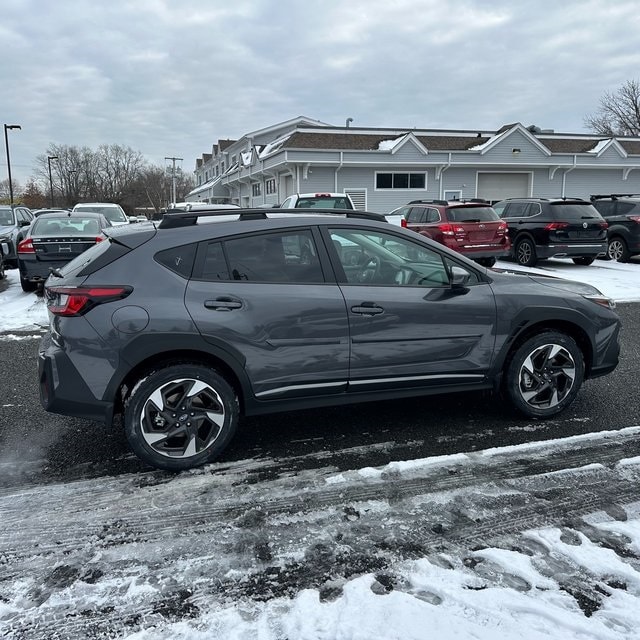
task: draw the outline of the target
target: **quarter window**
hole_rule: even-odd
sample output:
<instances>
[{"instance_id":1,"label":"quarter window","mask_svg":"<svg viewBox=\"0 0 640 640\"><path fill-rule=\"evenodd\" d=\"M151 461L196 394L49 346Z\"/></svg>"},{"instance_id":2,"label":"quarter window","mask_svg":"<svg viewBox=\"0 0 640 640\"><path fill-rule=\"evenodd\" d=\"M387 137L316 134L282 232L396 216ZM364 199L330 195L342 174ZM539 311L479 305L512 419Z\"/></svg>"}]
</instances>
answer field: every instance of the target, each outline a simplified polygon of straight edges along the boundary
<instances>
[{"instance_id":1,"label":"quarter window","mask_svg":"<svg viewBox=\"0 0 640 640\"><path fill-rule=\"evenodd\" d=\"M412 173L396 172L388 173L378 172L376 175L376 189L384 190L387 189L400 189L407 190L418 189L422 190L426 189L426 173Z\"/></svg>"}]
</instances>

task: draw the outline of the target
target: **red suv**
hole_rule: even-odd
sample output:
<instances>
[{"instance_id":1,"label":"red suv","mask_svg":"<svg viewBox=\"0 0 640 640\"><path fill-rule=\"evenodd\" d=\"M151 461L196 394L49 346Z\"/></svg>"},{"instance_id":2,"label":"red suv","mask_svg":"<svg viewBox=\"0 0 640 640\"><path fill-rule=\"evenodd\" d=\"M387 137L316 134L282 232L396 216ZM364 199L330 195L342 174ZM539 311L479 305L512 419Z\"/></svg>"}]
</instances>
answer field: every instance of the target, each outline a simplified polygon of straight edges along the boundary
<instances>
[{"instance_id":1,"label":"red suv","mask_svg":"<svg viewBox=\"0 0 640 640\"><path fill-rule=\"evenodd\" d=\"M460 253L486 267L491 267L498 258L509 256L511 245L507 226L486 201L471 200L467 201L415 200L388 215L402 215L401 226L417 232L434 240Z\"/></svg>"}]
</instances>

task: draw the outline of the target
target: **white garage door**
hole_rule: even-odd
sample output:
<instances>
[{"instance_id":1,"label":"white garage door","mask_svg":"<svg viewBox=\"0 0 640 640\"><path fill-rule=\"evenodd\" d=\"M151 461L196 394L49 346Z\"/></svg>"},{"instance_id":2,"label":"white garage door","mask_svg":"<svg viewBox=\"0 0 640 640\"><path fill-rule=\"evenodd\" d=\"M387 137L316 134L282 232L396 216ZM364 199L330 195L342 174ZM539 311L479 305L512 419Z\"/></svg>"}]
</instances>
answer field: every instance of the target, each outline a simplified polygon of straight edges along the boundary
<instances>
[{"instance_id":1,"label":"white garage door","mask_svg":"<svg viewBox=\"0 0 640 640\"><path fill-rule=\"evenodd\" d=\"M511 197L526 197L530 195L530 173L511 173L478 173L478 184L477 197L492 201L500 200Z\"/></svg>"}]
</instances>

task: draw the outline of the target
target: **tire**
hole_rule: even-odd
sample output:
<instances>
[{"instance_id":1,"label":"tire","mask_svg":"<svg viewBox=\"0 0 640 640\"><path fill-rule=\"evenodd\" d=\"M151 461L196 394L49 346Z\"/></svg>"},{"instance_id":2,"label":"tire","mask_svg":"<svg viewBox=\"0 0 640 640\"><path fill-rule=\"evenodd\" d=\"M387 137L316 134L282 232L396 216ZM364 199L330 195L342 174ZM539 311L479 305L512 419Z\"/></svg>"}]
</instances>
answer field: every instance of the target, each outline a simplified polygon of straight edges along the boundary
<instances>
[{"instance_id":1,"label":"tire","mask_svg":"<svg viewBox=\"0 0 640 640\"><path fill-rule=\"evenodd\" d=\"M505 369L505 388L511 402L518 411L531 418L545 418L555 415L563 410L575 399L584 379L584 358L575 341L568 335L555 331L546 331L527 340L514 352Z\"/></svg>"},{"instance_id":2,"label":"tire","mask_svg":"<svg viewBox=\"0 0 640 640\"><path fill-rule=\"evenodd\" d=\"M478 260L477 258L477 263L484 267L489 268L493 267L496 262L496 258L479 258Z\"/></svg>"},{"instance_id":3,"label":"tire","mask_svg":"<svg viewBox=\"0 0 640 640\"><path fill-rule=\"evenodd\" d=\"M6 276L4 264L4 262L0 260L0 280L4 279Z\"/></svg>"},{"instance_id":4,"label":"tire","mask_svg":"<svg viewBox=\"0 0 640 640\"><path fill-rule=\"evenodd\" d=\"M628 262L631 255L624 239L619 236L614 236L608 240L607 253L608 258L623 263Z\"/></svg>"},{"instance_id":5,"label":"tire","mask_svg":"<svg viewBox=\"0 0 640 640\"><path fill-rule=\"evenodd\" d=\"M21 287L24 292L32 292L36 291L37 287L37 284L28 280L24 279L21 275L20 280Z\"/></svg>"},{"instance_id":6,"label":"tire","mask_svg":"<svg viewBox=\"0 0 640 640\"><path fill-rule=\"evenodd\" d=\"M137 383L125 403L124 420L125 434L131 448L138 457L153 467L171 471L178 471L197 467L213 460L222 452L235 434L239 418L239 405L237 396L230 384L216 371L205 366L193 363L176 363L151 372Z\"/></svg>"},{"instance_id":7,"label":"tire","mask_svg":"<svg viewBox=\"0 0 640 640\"><path fill-rule=\"evenodd\" d=\"M574 264L579 265L588 266L592 264L595 260L595 257L581 257L577 258L573 258L573 260Z\"/></svg>"},{"instance_id":8,"label":"tire","mask_svg":"<svg viewBox=\"0 0 640 640\"><path fill-rule=\"evenodd\" d=\"M533 267L537 262L537 256L534 242L529 238L523 238L517 242L514 253L515 258L517 263L523 266Z\"/></svg>"}]
</instances>

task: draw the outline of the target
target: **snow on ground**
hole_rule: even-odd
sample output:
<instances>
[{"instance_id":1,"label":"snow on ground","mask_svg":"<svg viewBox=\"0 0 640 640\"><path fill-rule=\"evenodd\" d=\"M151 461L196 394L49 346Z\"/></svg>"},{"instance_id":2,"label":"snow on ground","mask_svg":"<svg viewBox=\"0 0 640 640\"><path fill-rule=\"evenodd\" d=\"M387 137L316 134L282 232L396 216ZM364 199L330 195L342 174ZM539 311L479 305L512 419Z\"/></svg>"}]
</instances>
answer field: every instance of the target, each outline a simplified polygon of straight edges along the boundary
<instances>
[{"instance_id":1,"label":"snow on ground","mask_svg":"<svg viewBox=\"0 0 640 640\"><path fill-rule=\"evenodd\" d=\"M248 461L175 475L156 472L42 486L0 487L0 637L14 640L108 638L136 640L202 640L212 638L274 640L466 639L485 640L632 640L640 637L640 426L566 439L421 460L412 460L336 474L329 469L264 480L260 473L270 460ZM640 265L598 261L587 267L554 259L531 271L588 282L619 302L640 300ZM33 338L48 323L43 299L21 291L17 271L8 271L8 287L0 293L0 339ZM523 270L505 261L497 267Z\"/></svg>"}]
</instances>

